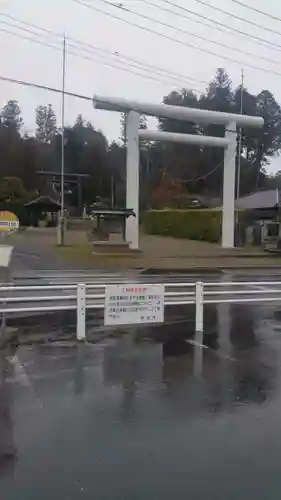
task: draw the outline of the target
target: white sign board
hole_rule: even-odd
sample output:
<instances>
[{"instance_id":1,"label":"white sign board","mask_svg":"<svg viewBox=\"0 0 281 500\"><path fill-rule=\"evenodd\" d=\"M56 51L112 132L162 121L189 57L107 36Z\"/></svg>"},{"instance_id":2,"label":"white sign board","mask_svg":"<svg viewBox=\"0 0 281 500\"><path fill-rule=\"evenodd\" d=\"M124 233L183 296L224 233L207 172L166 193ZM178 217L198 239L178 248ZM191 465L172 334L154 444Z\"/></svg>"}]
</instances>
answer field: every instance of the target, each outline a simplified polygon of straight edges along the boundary
<instances>
[{"instance_id":1,"label":"white sign board","mask_svg":"<svg viewBox=\"0 0 281 500\"><path fill-rule=\"evenodd\" d=\"M0 267L8 267L12 256L13 246L5 245L0 245Z\"/></svg>"},{"instance_id":2,"label":"white sign board","mask_svg":"<svg viewBox=\"0 0 281 500\"><path fill-rule=\"evenodd\" d=\"M121 325L148 323L160 323L164 322L164 285L151 285L131 284L129 285L122 284L118 285L107 285L105 293L105 307L104 322L106 326Z\"/></svg>"}]
</instances>

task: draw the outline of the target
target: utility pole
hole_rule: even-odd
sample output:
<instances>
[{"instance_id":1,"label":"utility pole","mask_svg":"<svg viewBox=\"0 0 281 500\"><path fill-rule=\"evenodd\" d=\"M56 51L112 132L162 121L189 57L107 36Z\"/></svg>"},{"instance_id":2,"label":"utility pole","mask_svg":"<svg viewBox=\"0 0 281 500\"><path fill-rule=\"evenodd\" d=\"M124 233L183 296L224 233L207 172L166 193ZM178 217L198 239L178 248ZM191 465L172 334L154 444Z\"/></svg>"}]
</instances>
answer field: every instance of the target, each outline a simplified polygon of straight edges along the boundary
<instances>
[{"instance_id":1,"label":"utility pole","mask_svg":"<svg viewBox=\"0 0 281 500\"><path fill-rule=\"evenodd\" d=\"M242 150L243 132L241 127L239 133L238 146L238 150L237 171L237 178L236 199L236 204L239 200L240 196L240 190L241 168L241 158ZM243 108L244 88L244 71L242 68L241 75L241 82L240 103L240 113L242 116L243 112ZM236 223L238 226L239 220L239 211L237 207L236 212Z\"/></svg>"},{"instance_id":2,"label":"utility pole","mask_svg":"<svg viewBox=\"0 0 281 500\"><path fill-rule=\"evenodd\" d=\"M111 208L114 208L115 202L115 180L114 175L112 172L111 179Z\"/></svg>"},{"instance_id":3,"label":"utility pole","mask_svg":"<svg viewBox=\"0 0 281 500\"><path fill-rule=\"evenodd\" d=\"M59 243L62 247L64 245L65 235L65 231L64 208L64 182L65 160L65 137L64 133L65 119L65 87L66 65L66 39L64 34L63 41L63 45L62 68L62 94L61 117L61 128L62 126L61 135L61 207L60 228L59 235L60 233Z\"/></svg>"}]
</instances>

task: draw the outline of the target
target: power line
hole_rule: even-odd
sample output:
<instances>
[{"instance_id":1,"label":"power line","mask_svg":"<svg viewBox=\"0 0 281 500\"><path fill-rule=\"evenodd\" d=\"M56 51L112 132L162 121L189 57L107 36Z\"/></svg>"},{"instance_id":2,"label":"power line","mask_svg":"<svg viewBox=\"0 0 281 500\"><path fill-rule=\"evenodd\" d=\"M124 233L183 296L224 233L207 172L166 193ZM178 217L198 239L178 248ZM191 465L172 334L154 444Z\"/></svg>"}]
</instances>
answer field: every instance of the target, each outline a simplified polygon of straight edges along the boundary
<instances>
[{"instance_id":1,"label":"power line","mask_svg":"<svg viewBox=\"0 0 281 500\"><path fill-rule=\"evenodd\" d=\"M27 87L31 88L35 88L40 90L44 90L52 92L59 94L62 94L62 89L57 88L39 84L32 82L17 79L0 75L0 81L2 81ZM67 96L76 98L93 102L93 98L91 97L76 93L67 91L63 92Z\"/></svg>"},{"instance_id":2,"label":"power line","mask_svg":"<svg viewBox=\"0 0 281 500\"><path fill-rule=\"evenodd\" d=\"M252 39L253 43L257 43L257 44L279 52L281 48L281 45L275 43L260 37L230 26L202 14L193 11L168 0L159 0L162 2L172 6L181 10L181 11L189 13L201 19L206 20L211 23L215 25L215 26L208 25L202 22L201 23L213 29L217 29L223 33L233 34L236 33L245 37ZM174 14L187 19L191 19L195 22L199 22L189 16L181 14L174 12Z\"/></svg>"},{"instance_id":3,"label":"power line","mask_svg":"<svg viewBox=\"0 0 281 500\"><path fill-rule=\"evenodd\" d=\"M159 76L166 76L175 79L184 81L188 81L205 84L208 84L209 82L202 80L197 79L183 74L172 72L171 71L158 66L147 63L141 60L135 59L118 52L118 51L113 52L108 50L78 41L72 38L68 39L75 41L81 45L82 45L88 48L74 47L77 49L86 51L91 52L95 51L100 52L107 55L123 59L131 64L131 62L138 64L141 68L146 67L151 71L157 74L158 70L164 74ZM88 47L91 49L89 51Z\"/></svg>"},{"instance_id":4,"label":"power line","mask_svg":"<svg viewBox=\"0 0 281 500\"><path fill-rule=\"evenodd\" d=\"M197 83L208 84L209 82L191 77L183 74L179 73L172 72L168 69L163 68L153 64L146 63L145 61L132 58L123 54L118 51L112 52L99 47L95 47L95 46L78 41L72 38L69 39L75 41L82 45L90 48L93 50L99 51L106 54L111 56L118 57L127 61L136 63L141 66L145 66L154 72L156 70L165 74L162 76L172 76L178 79L184 80L188 80Z\"/></svg>"},{"instance_id":5,"label":"power line","mask_svg":"<svg viewBox=\"0 0 281 500\"><path fill-rule=\"evenodd\" d=\"M155 73L155 69L156 69L164 73L168 73L170 71L153 65L150 65L142 61L139 61L119 53L113 53L104 49L80 41L69 37L69 39L80 45L86 46L91 48L94 50L100 51L115 57L119 57L126 60L135 62L140 65L144 65L151 68ZM42 27L31 23L27 23L27 22L13 16L4 13L0 13L3 16L15 20L24 24L35 28L43 31L46 33L53 35L62 39L62 34L56 32ZM185 80L197 81L201 83L208 84L208 82L195 79L191 77L184 75L173 73L176 79L177 78ZM168 1L169 0L160 0L166 3L182 10L190 12L193 14L196 14L183 7ZM275 45L272 47L277 51L279 46L281 50L281 46ZM270 42L262 39L259 39L266 43L270 44ZM162 75L169 78L170 78L170 74L168 75ZM181 41L175 39L174 41L181 43ZM32 32L33 34L40 35L42 34ZM156 32L155 33L162 36L164 35ZM250 36L246 33L242 32L240 33ZM24 29L24 28L16 26L19 29ZM146 29L144 27L138 26L142 29ZM85 4L83 6L91 7ZM253 68L263 70L262 68ZM181 15L180 14L173 12L175 14ZM108 15L110 13L104 13ZM227 25L226 28L230 28ZM36 43L40 43L37 40ZM273 74L277 74L274 71ZM198 91L198 92L202 92L202 90ZM248 64L243 64L246 66ZM211 20L209 21L216 22ZM110 5L112 5L109 1ZM94 7L91 8L95 9ZM81 3L83 2L78 2ZM148 3L150 2L145 2ZM127 20L122 20L125 21ZM198 49L201 50L203 49ZM97 61L92 61L95 62ZM236 62L238 61L233 61ZM139 68L142 69L144 68Z\"/></svg>"},{"instance_id":6,"label":"power line","mask_svg":"<svg viewBox=\"0 0 281 500\"><path fill-rule=\"evenodd\" d=\"M240 54L247 55L251 57L255 57L259 59L264 60L268 62L280 65L279 61L272 60L263 56L259 56L250 52L244 51L238 48L230 46L221 42L216 41L198 34L185 30L171 24L164 22L158 20L146 15L140 13L126 7L123 7L120 3L120 5L113 4L107 0L97 0L105 4L119 8L119 9L129 13L147 20L155 22L160 25L166 27L170 28L182 34L186 34L209 43L212 43L221 47L232 50L236 51ZM156 8L166 11L170 13L174 14L173 10L162 7L156 6ZM141 1L147 5L151 5L150 1L144 0Z\"/></svg>"},{"instance_id":7,"label":"power line","mask_svg":"<svg viewBox=\"0 0 281 500\"><path fill-rule=\"evenodd\" d=\"M32 42L33 43L37 43L44 46L57 50L61 52L61 47L55 46L36 39L27 37L23 35L6 30L1 28L0 31ZM74 56L79 57L82 59L89 60L99 63L100 62L92 58L84 56L83 55L74 53L75 52L68 51L69 54ZM70 44L67 45L79 51L79 49L79 48L74 45ZM18 28L20 29L24 29L24 31L27 31L34 34L34 32L32 32L23 28ZM115 66L114 67L121 69L123 69L123 67ZM9 26L15 27L17 27L13 25ZM80 50L86 50L84 49L80 49ZM142 68L137 68L140 69L144 69ZM136 73L131 72L134 74Z\"/></svg>"},{"instance_id":8,"label":"power line","mask_svg":"<svg viewBox=\"0 0 281 500\"><path fill-rule=\"evenodd\" d=\"M233 34L231 32L240 34L240 35L251 38L253 42L279 52L281 49L281 45L275 43L265 39L249 33L245 32L241 30L227 25L218 21L198 13L179 5L172 2L168 0L158 0L160 1L182 10L202 19L206 20L215 25L218 30L224 33L228 33ZM54 36L58 37L61 39L63 38L63 34L22 20L16 17L6 13L0 12L0 15L5 17L22 23L29 26L43 31ZM70 37L67 38L71 40L81 44L89 45ZM192 19L190 17L174 12L174 14L179 15L188 19ZM211 26L204 23L208 27L215 29L215 28ZM219 27L226 28L227 31L223 30ZM193 19L194 23L199 21L196 21Z\"/></svg>"},{"instance_id":9,"label":"power line","mask_svg":"<svg viewBox=\"0 0 281 500\"><path fill-rule=\"evenodd\" d=\"M114 62L103 61L99 61L95 59L92 57L86 56L79 54L75 54L74 52L70 52L68 51L69 54L83 59L95 62L95 63L121 70L129 73L136 76L147 79L156 81L163 84L164 83L170 85L175 84L175 82L174 81L164 80L163 78L159 78L152 75L153 74L144 75L131 70L128 68L120 66L112 63ZM193 87L193 89L189 89L195 91L201 94L203 91ZM146 71L150 73L151 73L151 70L148 70L144 68L137 68L142 71ZM177 86L179 86L179 82L177 79ZM172 78L167 76L166 78ZM161 75L162 77L166 75Z\"/></svg>"},{"instance_id":10,"label":"power line","mask_svg":"<svg viewBox=\"0 0 281 500\"><path fill-rule=\"evenodd\" d=\"M238 20L264 30L278 35L281 36L281 32L257 23L246 18L238 16L232 13L215 6L208 3L203 0L194 0L197 2L212 9L222 13L231 17Z\"/></svg>"},{"instance_id":11,"label":"power line","mask_svg":"<svg viewBox=\"0 0 281 500\"><path fill-rule=\"evenodd\" d=\"M175 84L174 78L167 75L159 75L162 77L160 78L152 75L150 70L130 64L130 65L135 67L141 71L145 71L149 73L148 75L136 72L128 68L117 64L123 64L122 61L112 61L98 60L88 56L78 54L72 51L68 51L68 54L78 58L91 61L97 64L114 68L131 74L139 77L155 81L159 83L170 85ZM42 41L32 38L0 28L0 32L4 32L17 37L42 45L53 49L61 52L61 48ZM194 88L192 89L201 94L204 91ZM76 50L81 50L80 48L70 45L72 47ZM177 86L179 86L179 82L177 79ZM97 53L99 57L103 57ZM162 78L166 76L166 80Z\"/></svg>"},{"instance_id":12,"label":"power line","mask_svg":"<svg viewBox=\"0 0 281 500\"><path fill-rule=\"evenodd\" d=\"M130 67L132 67L145 72L150 76L142 75L145 79L146 78L157 80L161 82L173 84L177 83L177 87L181 81L182 85L186 85L188 80L180 80L179 78L163 74L154 70L137 65L130 62L125 62L117 60L113 60L114 64L116 62L119 64L126 64ZM83 56L72 52L68 52L72 55L86 59L96 61L90 57ZM70 44L67 45L77 50L82 50L87 51L86 49L82 49ZM126 69L122 66L118 66L114 65L114 67L121 69ZM153 74L160 76L162 78L158 79L154 78ZM197 88L193 88L198 92L202 92L202 90L198 90ZM105 57L100 54L94 54L100 57ZM132 72L130 73L138 75L136 74L138 73ZM169 80L168 81L163 79L163 77ZM88 51L91 54L93 53L89 50ZM107 62L104 63L107 64Z\"/></svg>"},{"instance_id":13,"label":"power line","mask_svg":"<svg viewBox=\"0 0 281 500\"><path fill-rule=\"evenodd\" d=\"M82 6L92 10L103 14L111 18L116 19L125 23L131 26L137 27L142 30L153 34L169 40L174 42L212 55L235 63L241 65L241 60L234 59L225 55L218 54L207 49L195 46L191 44L180 39L177 39L164 33L160 33L152 29L138 24L111 13L105 11L99 8L86 4L79 0L70 0ZM260 71L273 74L277 76L281 76L281 73L276 72L262 67L258 67L245 62L243 62L243 66ZM151 21L155 22L155 19L150 18ZM108 1L111 6L115 6ZM106 1L104 0L98 0L101 1Z\"/></svg>"},{"instance_id":14,"label":"power line","mask_svg":"<svg viewBox=\"0 0 281 500\"><path fill-rule=\"evenodd\" d=\"M172 72L168 69L162 68L158 66L146 63L146 62L132 58L116 51L115 52L109 51L97 46L87 43L81 41L71 37L68 37L67 40L70 40L82 46L88 47L95 51L99 51L106 54L111 56L118 57L127 61L131 61L138 64L142 66L146 66L155 72L155 70L165 73L170 77L171 76L184 81L188 80L193 81L199 83L208 84L208 81L201 80L182 74ZM49 34L53 35L62 39L62 35L58 33L53 31L34 24L23 21L20 19L10 15L5 14L0 12L0 15L16 21L28 26L41 30ZM41 36L41 34L7 22L8 21L1 21L1 22L10 26L27 32L33 34Z\"/></svg>"},{"instance_id":15,"label":"power line","mask_svg":"<svg viewBox=\"0 0 281 500\"><path fill-rule=\"evenodd\" d=\"M57 37L62 40L63 38L63 34L49 29L45 28L29 22L24 21L19 18L3 12L0 12L0 15L3 17L8 18L12 20L17 21L23 24L45 32L46 33Z\"/></svg>"},{"instance_id":16,"label":"power line","mask_svg":"<svg viewBox=\"0 0 281 500\"><path fill-rule=\"evenodd\" d=\"M40 45L51 48L55 50L57 50L61 51L61 47L53 45L45 41L41 40L37 40L34 38L30 38L26 36L18 34L19 33L14 33L4 28L0 28L0 31L5 33L14 35L23 39L29 40ZM32 32L23 28L23 30L29 33L33 33ZM13 25L8 25L11 26Z\"/></svg>"},{"instance_id":17,"label":"power line","mask_svg":"<svg viewBox=\"0 0 281 500\"><path fill-rule=\"evenodd\" d=\"M86 46L91 48L114 56L115 57L120 57L123 59L137 63L139 65L145 65L149 67L157 74L157 70L156 72L155 69L161 71L159 72L168 73L169 70L153 66L143 62L144 61L139 61L135 59L133 59L118 53L114 53L107 51L106 50L99 47L96 47L90 44L87 44L73 38L69 38L80 45ZM62 35L56 32L38 26L34 24L28 23L17 18L16 17L0 13L0 14L4 16L15 20L38 29L42 30L47 33L50 34L54 35L61 38L63 36ZM175 76L176 77L164 74L166 75L162 75L166 77L168 76L169 80L171 77L173 80L178 79L197 81L201 83L208 84L208 82L200 80L195 79L191 77L188 77L185 75L174 74ZM262 68L258 68L253 66L254 65L243 64L246 66L250 66L250 67L264 71L267 71ZM193 89L200 93L203 90ZM273 74L277 74L279 77L279 73L272 71ZM175 5L170 2L167 2L167 0L163 0L172 5ZM19 27L17 26L18 29L23 29L25 28ZM156 32L155 33L161 36L164 34L160 34ZM85 4L83 4L84 6L89 7L91 7ZM232 61L238 63L238 61L234 60ZM217 54L211 53L213 54L217 56L219 55ZM232 59L222 56L223 57L232 60ZM139 68L145 71L144 68ZM32 34L38 34L33 32ZM184 81L184 84L186 84L186 81ZM204 50L199 48L198 48L200 50ZM278 62L276 61L271 61L274 62ZM145 27L141 27L142 29ZM269 59L263 58L267 60ZM133 65L131 64L131 66L135 66ZM91 8L95 9L94 7ZM111 2L110 5L112 5ZM92 61L95 62L97 61Z\"/></svg>"},{"instance_id":18,"label":"power line","mask_svg":"<svg viewBox=\"0 0 281 500\"><path fill-rule=\"evenodd\" d=\"M63 90L56 88L38 84L35 83L22 80L15 79L10 77L5 77L0 75L0 80L3 81L16 84L23 86L39 89L61 94ZM94 98L75 93L67 91L65 91L65 95L85 100L92 101L93 99Z\"/></svg>"},{"instance_id":19,"label":"power line","mask_svg":"<svg viewBox=\"0 0 281 500\"><path fill-rule=\"evenodd\" d=\"M173 27L173 29L190 35L203 40L204 41L210 42L217 45L225 48L230 49L242 54L272 63L280 65L280 61L274 60L264 56L260 56L254 53L243 50L211 39L188 31L186 31L176 27ZM171 13L178 16L183 17L182 15L168 8L159 6L147 0L142 0L143 3L156 8L163 11ZM144 16L126 8L122 9L123 10L128 11L134 14L139 15L148 19L152 19L147 16ZM155 21L162 24L163 23L159 21ZM166 25L171 27L173 25ZM102 1L104 0L99 0ZM200 21L195 21L198 22Z\"/></svg>"},{"instance_id":20,"label":"power line","mask_svg":"<svg viewBox=\"0 0 281 500\"><path fill-rule=\"evenodd\" d=\"M105 0L97 0L103 3L112 7L112 6L139 16L140 17L151 20L158 23L184 33L184 30L181 30L181 29L162 22L155 19L152 19L147 16L143 14L137 13L126 7L123 7L122 4L117 4L109 2L111 1ZM241 18L230 13L227 14L231 16L240 20L248 23L260 28L276 34L280 36L281 36L281 33L253 22L245 18ZM206 4L207 6L211 6L210 4ZM222 11L223 13L227 13L226 11ZM187 32L185 33L189 34L191 33ZM198 37L200 38L199 34Z\"/></svg>"},{"instance_id":21,"label":"power line","mask_svg":"<svg viewBox=\"0 0 281 500\"><path fill-rule=\"evenodd\" d=\"M260 9L255 8L237 0L232 0L232 2L237 4L245 8L263 15L274 20L281 21L281 18L277 16L275 16L267 12L259 10Z\"/></svg>"},{"instance_id":22,"label":"power line","mask_svg":"<svg viewBox=\"0 0 281 500\"><path fill-rule=\"evenodd\" d=\"M143 75L139 73L132 71L128 68L116 65L109 62L100 61L91 57L79 54L72 51L68 51L68 54L82 59L91 61L95 63L121 70L140 77L156 81L162 83L172 83L166 81L155 78L151 75ZM0 31L5 32L12 35L20 38L26 40L57 50L61 52L61 48L49 44L44 42L15 33L1 28Z\"/></svg>"}]
</instances>

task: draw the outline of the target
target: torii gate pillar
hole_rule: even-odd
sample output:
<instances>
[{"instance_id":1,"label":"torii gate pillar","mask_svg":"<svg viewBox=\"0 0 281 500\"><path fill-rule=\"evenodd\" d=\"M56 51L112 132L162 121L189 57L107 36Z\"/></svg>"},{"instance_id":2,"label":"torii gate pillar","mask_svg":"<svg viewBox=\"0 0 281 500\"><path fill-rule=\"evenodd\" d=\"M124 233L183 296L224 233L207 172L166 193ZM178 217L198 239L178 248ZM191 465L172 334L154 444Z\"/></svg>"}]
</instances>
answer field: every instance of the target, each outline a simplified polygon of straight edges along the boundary
<instances>
[{"instance_id":1,"label":"torii gate pillar","mask_svg":"<svg viewBox=\"0 0 281 500\"><path fill-rule=\"evenodd\" d=\"M135 213L135 217L130 217L126 219L126 240L132 250L137 250L139 247L139 137L140 113L132 110L127 113L126 120L127 143L126 166L126 208L133 209Z\"/></svg>"},{"instance_id":2,"label":"torii gate pillar","mask_svg":"<svg viewBox=\"0 0 281 500\"><path fill-rule=\"evenodd\" d=\"M234 248L235 218L235 178L236 166L235 168L236 160L236 138L237 134L236 129L236 123L232 122L226 126L226 138L229 139L229 144L224 153L224 163L223 186L223 203L222 226L222 239L221 243L223 248Z\"/></svg>"}]
</instances>

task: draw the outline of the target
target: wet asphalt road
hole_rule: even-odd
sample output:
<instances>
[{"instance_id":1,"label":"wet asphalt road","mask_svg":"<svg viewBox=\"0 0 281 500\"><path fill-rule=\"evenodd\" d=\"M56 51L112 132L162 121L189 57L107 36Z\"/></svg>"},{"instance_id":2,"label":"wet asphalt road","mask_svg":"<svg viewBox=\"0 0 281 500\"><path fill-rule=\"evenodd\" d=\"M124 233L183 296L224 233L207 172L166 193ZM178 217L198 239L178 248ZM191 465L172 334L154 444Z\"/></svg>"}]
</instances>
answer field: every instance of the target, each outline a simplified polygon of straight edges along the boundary
<instances>
[{"instance_id":1,"label":"wet asphalt road","mask_svg":"<svg viewBox=\"0 0 281 500\"><path fill-rule=\"evenodd\" d=\"M13 352L3 353L1 357L0 416L0 498L7 500L93 499L102 500L153 500L179 499L218 500L281 500L280 458L281 454L281 432L280 419L281 395L281 305L237 305L221 304L209 307L203 349L193 345L194 338L187 319L177 323L172 320L162 327L136 329L117 337L103 338L94 344L80 345L21 346Z\"/></svg>"},{"instance_id":2,"label":"wet asphalt road","mask_svg":"<svg viewBox=\"0 0 281 500\"><path fill-rule=\"evenodd\" d=\"M163 326L122 329L122 336L102 328L102 314L92 313L87 316L87 335L92 344L77 346L73 344L23 345L8 352L2 352L0 358L0 498L4 500L70 500L74 499L121 500L193 499L204 500L281 500L281 477L280 472L281 438L280 414L281 400L281 301L280 304L209 305L205 307L205 332L203 347L197 345L194 335L194 312L190 307L168 309ZM61 267L49 261L42 272L42 258L23 249L15 255L14 268L17 284L51 284L60 282ZM47 318L24 318L19 333L47 336L51 332L59 339L63 333L75 332L75 315L62 314ZM184 277L184 281L232 279L237 280L281 281L281 274L236 274L195 275ZM67 283L77 282L77 273L65 268L63 281ZM105 277L90 276L86 270L83 281L104 281ZM106 279L120 279L118 273ZM157 281L167 281L167 277L159 277Z\"/></svg>"}]
</instances>

